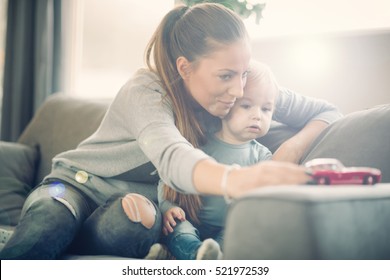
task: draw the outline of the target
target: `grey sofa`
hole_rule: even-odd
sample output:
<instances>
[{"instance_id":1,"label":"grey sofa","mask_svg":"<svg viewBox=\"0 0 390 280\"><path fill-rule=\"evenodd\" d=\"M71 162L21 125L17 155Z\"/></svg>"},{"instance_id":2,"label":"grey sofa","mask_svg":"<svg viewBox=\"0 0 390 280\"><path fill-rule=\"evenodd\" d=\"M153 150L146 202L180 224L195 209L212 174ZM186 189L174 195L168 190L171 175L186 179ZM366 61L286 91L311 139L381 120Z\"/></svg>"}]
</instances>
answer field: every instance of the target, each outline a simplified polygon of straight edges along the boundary
<instances>
[{"instance_id":1,"label":"grey sofa","mask_svg":"<svg viewBox=\"0 0 390 280\"><path fill-rule=\"evenodd\" d=\"M305 155L302 162L318 157L337 157L347 165L363 166L367 165L381 169L383 174L383 183L372 187L354 186L332 187L323 187L308 185L298 186L266 187L233 202L229 210L226 226L226 234L224 247L225 259L390 259L390 184L390 153L390 104L350 114L324 131ZM97 128L109 105L109 100L96 101L79 99L56 93L45 102L23 133L17 143L0 142L0 224L11 228L17 223L23 203L28 193L50 170L52 157L60 152L76 147L79 142L87 137ZM273 151L287 138L294 134L295 130L276 123L268 135L260 140ZM134 190L156 201L156 186L146 185ZM77 259L115 258L115 256L85 256L65 255L64 258Z\"/></svg>"}]
</instances>

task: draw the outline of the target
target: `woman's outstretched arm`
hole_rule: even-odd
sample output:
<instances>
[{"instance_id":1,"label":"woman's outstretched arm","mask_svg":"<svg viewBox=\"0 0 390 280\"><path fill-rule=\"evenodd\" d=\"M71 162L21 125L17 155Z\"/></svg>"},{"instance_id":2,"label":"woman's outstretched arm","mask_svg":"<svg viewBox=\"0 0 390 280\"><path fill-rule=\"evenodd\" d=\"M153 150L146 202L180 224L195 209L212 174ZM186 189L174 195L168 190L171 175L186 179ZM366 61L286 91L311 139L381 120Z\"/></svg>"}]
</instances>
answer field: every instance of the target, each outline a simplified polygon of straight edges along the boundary
<instances>
[{"instance_id":1,"label":"woman's outstretched arm","mask_svg":"<svg viewBox=\"0 0 390 280\"><path fill-rule=\"evenodd\" d=\"M194 185L198 192L205 194L227 195L230 197L238 197L250 191L260 187L275 185L292 185L303 184L310 180L310 176L306 172L305 168L292 163L272 161L264 161L255 165L244 167L237 169L232 169L226 174L230 167L209 159L201 161L194 167L193 178ZM224 176L226 176L226 186L224 191L222 187L222 181Z\"/></svg>"}]
</instances>

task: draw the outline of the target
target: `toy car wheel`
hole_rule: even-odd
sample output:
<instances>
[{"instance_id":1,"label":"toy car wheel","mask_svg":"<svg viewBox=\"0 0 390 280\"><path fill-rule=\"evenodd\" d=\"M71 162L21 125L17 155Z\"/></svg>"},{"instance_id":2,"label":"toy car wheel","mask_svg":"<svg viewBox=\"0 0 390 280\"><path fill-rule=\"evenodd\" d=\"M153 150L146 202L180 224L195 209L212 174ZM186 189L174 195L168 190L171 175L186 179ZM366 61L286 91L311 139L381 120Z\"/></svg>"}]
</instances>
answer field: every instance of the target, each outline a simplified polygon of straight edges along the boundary
<instances>
[{"instance_id":1,"label":"toy car wheel","mask_svg":"<svg viewBox=\"0 0 390 280\"><path fill-rule=\"evenodd\" d=\"M363 181L363 184L370 185L372 185L376 183L376 179L372 176L368 175L370 176L366 176Z\"/></svg>"},{"instance_id":2,"label":"toy car wheel","mask_svg":"<svg viewBox=\"0 0 390 280\"><path fill-rule=\"evenodd\" d=\"M317 179L317 183L320 185L329 185L330 183L330 179L327 177L320 177Z\"/></svg>"}]
</instances>

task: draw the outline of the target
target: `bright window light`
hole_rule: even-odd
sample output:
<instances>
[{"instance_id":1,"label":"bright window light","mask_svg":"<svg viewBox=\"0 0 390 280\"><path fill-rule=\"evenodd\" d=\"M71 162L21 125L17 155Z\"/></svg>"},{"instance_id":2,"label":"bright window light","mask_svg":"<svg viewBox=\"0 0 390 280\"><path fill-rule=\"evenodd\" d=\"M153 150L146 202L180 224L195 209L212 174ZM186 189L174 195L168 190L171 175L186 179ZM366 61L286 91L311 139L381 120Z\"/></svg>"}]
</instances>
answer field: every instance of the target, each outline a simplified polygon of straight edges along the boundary
<instances>
[{"instance_id":1,"label":"bright window light","mask_svg":"<svg viewBox=\"0 0 390 280\"><path fill-rule=\"evenodd\" d=\"M64 1L70 22L66 23L69 33L67 52L67 64L65 82L67 93L87 98L113 97L130 76L139 68L144 66L143 60L144 50L149 39L163 16L174 7L174 0L146 0L142 1L134 0L71 0ZM390 0L373 0L369 2L361 0L297 0L293 1L279 0L263 0L266 5L260 24L256 25L254 17L245 20L250 34L253 40L306 34L314 34L338 31L363 30L390 28ZM327 59L332 50L311 41L296 47L295 53L296 59L302 59L300 67L312 75L319 75L319 70L329 67Z\"/></svg>"},{"instance_id":2,"label":"bright window light","mask_svg":"<svg viewBox=\"0 0 390 280\"><path fill-rule=\"evenodd\" d=\"M297 0L292 1L280 0L263 0L266 6L263 12L263 16L258 26L253 17L246 20L247 27L252 38L297 35L330 32L379 29L386 29L390 28L390 0L373 0L368 2L365 0Z\"/></svg>"},{"instance_id":3,"label":"bright window light","mask_svg":"<svg viewBox=\"0 0 390 280\"><path fill-rule=\"evenodd\" d=\"M332 71L332 68L337 64L335 60L335 55L332 50L332 45L327 41L319 39L309 39L300 41L292 46L291 55L292 60L291 63L297 66L296 71L297 71L306 77L307 80L315 81L319 79L324 79L323 75Z\"/></svg>"},{"instance_id":4,"label":"bright window light","mask_svg":"<svg viewBox=\"0 0 390 280\"><path fill-rule=\"evenodd\" d=\"M72 51L68 55L72 61L68 66L68 73L65 91L72 95L88 98L102 98L115 96L119 89L131 76L138 69L143 67L144 49L161 19L174 5L174 1L142 0L73 0L64 2L69 17L73 18L74 27L70 42Z\"/></svg>"}]
</instances>

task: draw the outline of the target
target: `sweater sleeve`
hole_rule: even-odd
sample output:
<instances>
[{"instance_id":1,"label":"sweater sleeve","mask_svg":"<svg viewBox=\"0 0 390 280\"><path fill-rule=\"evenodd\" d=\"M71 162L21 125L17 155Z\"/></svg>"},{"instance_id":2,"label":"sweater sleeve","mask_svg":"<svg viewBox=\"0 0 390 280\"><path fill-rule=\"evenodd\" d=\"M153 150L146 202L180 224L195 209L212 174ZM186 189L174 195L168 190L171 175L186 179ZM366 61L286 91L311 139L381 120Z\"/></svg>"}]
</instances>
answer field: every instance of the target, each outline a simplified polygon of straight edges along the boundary
<instances>
[{"instance_id":1,"label":"sweater sleeve","mask_svg":"<svg viewBox=\"0 0 390 280\"><path fill-rule=\"evenodd\" d=\"M193 171L196 164L202 160L210 157L199 149L195 149L180 133L175 124L172 108L167 100L163 98L164 93L159 84L142 80L140 83L135 82L131 88L123 90L128 93L126 97L130 98L125 103L130 108L126 108L128 113L126 116L130 133L134 135L139 147L156 168L161 179L176 190L180 192L193 193L197 193L193 181Z\"/></svg>"},{"instance_id":2,"label":"sweater sleeve","mask_svg":"<svg viewBox=\"0 0 390 280\"><path fill-rule=\"evenodd\" d=\"M286 88L280 88L273 118L277 121L283 123L292 127L301 128L311 121L316 120L321 120L329 124L337 120L343 116L336 107L330 103L324 100L307 97L296 93Z\"/></svg>"}]
</instances>

